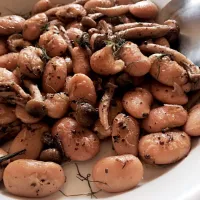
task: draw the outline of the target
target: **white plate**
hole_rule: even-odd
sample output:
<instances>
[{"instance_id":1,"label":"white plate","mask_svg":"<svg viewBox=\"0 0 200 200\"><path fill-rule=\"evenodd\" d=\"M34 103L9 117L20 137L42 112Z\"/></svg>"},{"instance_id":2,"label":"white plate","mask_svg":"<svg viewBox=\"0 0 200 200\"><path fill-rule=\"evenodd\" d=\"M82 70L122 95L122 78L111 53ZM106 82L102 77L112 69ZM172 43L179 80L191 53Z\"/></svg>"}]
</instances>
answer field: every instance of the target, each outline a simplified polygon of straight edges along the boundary
<instances>
[{"instance_id":1,"label":"white plate","mask_svg":"<svg viewBox=\"0 0 200 200\"><path fill-rule=\"evenodd\" d=\"M102 192L98 193L97 196L100 199L121 200L133 200L131 199L140 200L200 200L200 183L199 179L200 175L200 161L199 156L200 148L199 139L193 140L193 146L189 156L177 164L166 167L152 167L144 164L145 170L144 179L138 187L130 191L124 193L118 194L110 194ZM67 163L63 165L67 179L67 183L63 186L62 190L66 195L86 193L90 192L88 187L87 182L82 182L78 179L76 177L77 172L74 163ZM0 11L2 15L9 14L24 14L28 12L36 1L37 0L0 0ZM85 175L91 172L91 168L94 162L101 157L115 154L109 141L104 141L101 148L101 153L94 159L90 161L83 163L78 163L81 173ZM91 199L87 196L71 197L66 197L59 192L55 194L42 200L50 200L79 199ZM0 193L0 200L22 199L26 199L10 195L4 190L2 185ZM170 0L153 0L161 7L167 4ZM54 0L53 2L62 3L69 1L63 0ZM93 190L96 191L98 189L93 186Z\"/></svg>"}]
</instances>

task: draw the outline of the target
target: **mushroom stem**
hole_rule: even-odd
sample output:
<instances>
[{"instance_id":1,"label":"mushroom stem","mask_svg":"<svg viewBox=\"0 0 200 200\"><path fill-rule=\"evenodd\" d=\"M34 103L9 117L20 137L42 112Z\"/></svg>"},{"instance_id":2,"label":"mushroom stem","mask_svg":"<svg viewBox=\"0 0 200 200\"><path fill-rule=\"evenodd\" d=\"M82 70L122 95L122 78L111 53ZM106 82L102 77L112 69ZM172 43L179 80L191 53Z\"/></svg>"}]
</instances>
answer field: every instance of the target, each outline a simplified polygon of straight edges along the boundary
<instances>
[{"instance_id":1,"label":"mushroom stem","mask_svg":"<svg viewBox=\"0 0 200 200\"><path fill-rule=\"evenodd\" d=\"M114 84L114 80L113 79L109 79L111 80L107 83L107 88L100 102L99 107L99 115L100 121L106 131L107 130L111 127L110 126L108 117L108 113L111 101L113 97L115 90L117 86Z\"/></svg>"},{"instance_id":2,"label":"mushroom stem","mask_svg":"<svg viewBox=\"0 0 200 200\"><path fill-rule=\"evenodd\" d=\"M87 26L91 28L95 28L97 24L95 20L99 18L105 16L101 13L96 13L92 14L89 14L89 15L82 18L81 23L85 26Z\"/></svg>"},{"instance_id":3,"label":"mushroom stem","mask_svg":"<svg viewBox=\"0 0 200 200\"><path fill-rule=\"evenodd\" d=\"M170 32L171 28L169 26L165 25L159 25L161 26L147 27L140 27L130 28L126 30L120 31L115 33L116 36L120 38L127 39L136 39L149 38L149 37L153 38L157 38L165 36L166 34Z\"/></svg>"},{"instance_id":4,"label":"mushroom stem","mask_svg":"<svg viewBox=\"0 0 200 200\"><path fill-rule=\"evenodd\" d=\"M14 82L1 82L0 85L0 91L7 91L12 90L23 99L27 101L31 99L31 96L24 91L19 85ZM5 93L4 94L5 96Z\"/></svg>"},{"instance_id":5,"label":"mushroom stem","mask_svg":"<svg viewBox=\"0 0 200 200\"><path fill-rule=\"evenodd\" d=\"M120 24L115 26L114 28L114 32L122 31L127 29L139 27L153 27L158 26L159 28L160 24L155 23L139 22L134 22L132 23Z\"/></svg>"},{"instance_id":6,"label":"mushroom stem","mask_svg":"<svg viewBox=\"0 0 200 200\"><path fill-rule=\"evenodd\" d=\"M200 84L195 84L199 82L200 76L200 70L198 66L197 66L191 61L182 54L179 52L175 50L168 47L163 46L155 44L146 43L139 46L139 47L142 52L150 53L152 54L156 53L160 53L168 55L179 64L186 70L191 81L192 82L194 82L194 85L192 86L193 90L195 90L200 89ZM198 86L195 86L196 85Z\"/></svg>"},{"instance_id":7,"label":"mushroom stem","mask_svg":"<svg viewBox=\"0 0 200 200\"><path fill-rule=\"evenodd\" d=\"M25 107L26 111L31 115L35 117L42 117L46 115L47 113L47 109L46 109L44 101L40 91L37 85L28 80L24 80L24 84L26 88L28 88L31 94L32 98L30 101L28 101Z\"/></svg>"}]
</instances>

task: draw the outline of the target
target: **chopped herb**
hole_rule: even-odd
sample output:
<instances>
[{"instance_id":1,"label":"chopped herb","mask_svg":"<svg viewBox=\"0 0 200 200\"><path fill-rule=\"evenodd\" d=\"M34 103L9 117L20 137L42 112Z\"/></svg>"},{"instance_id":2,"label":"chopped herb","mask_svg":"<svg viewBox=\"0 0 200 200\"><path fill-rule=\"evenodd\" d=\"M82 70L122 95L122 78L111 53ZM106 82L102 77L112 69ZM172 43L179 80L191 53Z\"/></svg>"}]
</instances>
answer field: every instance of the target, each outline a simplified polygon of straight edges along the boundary
<instances>
[{"instance_id":1,"label":"chopped herb","mask_svg":"<svg viewBox=\"0 0 200 200\"><path fill-rule=\"evenodd\" d=\"M41 27L41 31L44 32L48 31L49 29L50 24L48 23L45 24L45 25Z\"/></svg>"}]
</instances>

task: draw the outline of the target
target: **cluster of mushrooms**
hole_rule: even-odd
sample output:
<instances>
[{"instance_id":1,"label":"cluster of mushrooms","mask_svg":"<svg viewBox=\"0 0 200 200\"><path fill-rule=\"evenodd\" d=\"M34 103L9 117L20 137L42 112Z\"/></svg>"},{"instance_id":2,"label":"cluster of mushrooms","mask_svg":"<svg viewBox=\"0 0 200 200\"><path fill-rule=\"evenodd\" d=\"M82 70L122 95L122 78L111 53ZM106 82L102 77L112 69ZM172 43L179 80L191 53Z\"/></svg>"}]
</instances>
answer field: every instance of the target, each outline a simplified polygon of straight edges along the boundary
<instances>
[{"instance_id":1,"label":"cluster of mushrooms","mask_svg":"<svg viewBox=\"0 0 200 200\"><path fill-rule=\"evenodd\" d=\"M59 191L67 179L60 164L66 161L86 161L95 157L100 150L101 141L111 139L116 155L100 159L93 167L92 174L93 181L99 189L109 192L121 192L134 188L143 178L143 166L142 162L157 165L164 165L176 162L187 156L191 148L191 136L200 136L200 108L198 91L200 87L200 68L175 49L180 31L176 20L168 20L161 24L156 23L155 19L159 13L156 5L150 1L116 0L78 0L66 5L56 5L47 0L40 0L34 5L28 18L14 15L0 17L0 143L4 144L10 140L9 152L0 148L0 177L9 193L19 196L30 197L43 197Z\"/></svg>"}]
</instances>

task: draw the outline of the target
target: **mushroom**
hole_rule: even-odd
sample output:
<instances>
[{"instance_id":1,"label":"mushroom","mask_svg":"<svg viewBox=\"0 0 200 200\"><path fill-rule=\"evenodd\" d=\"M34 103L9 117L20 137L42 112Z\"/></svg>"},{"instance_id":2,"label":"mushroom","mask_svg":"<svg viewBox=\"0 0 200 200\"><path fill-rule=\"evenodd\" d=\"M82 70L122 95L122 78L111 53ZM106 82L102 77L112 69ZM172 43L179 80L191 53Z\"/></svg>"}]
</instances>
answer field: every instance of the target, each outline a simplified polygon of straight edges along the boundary
<instances>
[{"instance_id":1,"label":"mushroom","mask_svg":"<svg viewBox=\"0 0 200 200\"><path fill-rule=\"evenodd\" d=\"M56 149L54 148L50 148L52 149L47 149L42 151L40 154L39 160L44 161L49 161L57 163L61 163L62 159L60 152Z\"/></svg>"},{"instance_id":2,"label":"mushroom","mask_svg":"<svg viewBox=\"0 0 200 200\"><path fill-rule=\"evenodd\" d=\"M27 102L25 108L28 113L34 117L42 117L46 115L47 113L47 109L46 109L44 101L40 91L37 85L32 82L28 80L24 80L24 84L26 88L28 88L31 94L32 98L32 99Z\"/></svg>"},{"instance_id":3,"label":"mushroom","mask_svg":"<svg viewBox=\"0 0 200 200\"><path fill-rule=\"evenodd\" d=\"M19 85L14 82L0 82L0 101L3 103L8 102L6 103L17 104L24 106L31 98L31 96L24 91Z\"/></svg>"},{"instance_id":4,"label":"mushroom","mask_svg":"<svg viewBox=\"0 0 200 200\"><path fill-rule=\"evenodd\" d=\"M42 74L44 68L44 64L41 58L44 56L43 52L40 48L36 48L36 47L31 46L26 48L25 48L21 50L19 56L18 61L18 65L21 73L30 78L35 79L39 79Z\"/></svg>"},{"instance_id":5,"label":"mushroom","mask_svg":"<svg viewBox=\"0 0 200 200\"><path fill-rule=\"evenodd\" d=\"M29 46L31 46L31 43L23 39L22 35L20 34L14 34L10 36L7 41L8 45L8 49L9 47L10 51L15 52L19 52L23 49Z\"/></svg>"},{"instance_id":6,"label":"mushroom","mask_svg":"<svg viewBox=\"0 0 200 200\"><path fill-rule=\"evenodd\" d=\"M94 28L95 28L97 24L95 20L97 20L97 19L102 17L105 16L101 13L96 13L92 14L88 14L88 16L83 17L81 21L82 24L87 27Z\"/></svg>"},{"instance_id":7,"label":"mushroom","mask_svg":"<svg viewBox=\"0 0 200 200\"><path fill-rule=\"evenodd\" d=\"M77 103L76 110L76 119L79 124L84 127L89 127L93 125L97 119L98 117L98 112L91 104L83 102L79 102L81 103Z\"/></svg>"},{"instance_id":8,"label":"mushroom","mask_svg":"<svg viewBox=\"0 0 200 200\"><path fill-rule=\"evenodd\" d=\"M91 56L90 61L91 66L92 70L98 74L106 76L113 75L118 73L122 71L125 67L125 66L124 62L120 59L115 59L114 54L118 51L116 50L115 49L115 45L113 44L109 44L111 45L108 45L102 49L97 51Z\"/></svg>"}]
</instances>

